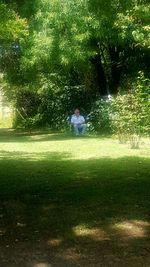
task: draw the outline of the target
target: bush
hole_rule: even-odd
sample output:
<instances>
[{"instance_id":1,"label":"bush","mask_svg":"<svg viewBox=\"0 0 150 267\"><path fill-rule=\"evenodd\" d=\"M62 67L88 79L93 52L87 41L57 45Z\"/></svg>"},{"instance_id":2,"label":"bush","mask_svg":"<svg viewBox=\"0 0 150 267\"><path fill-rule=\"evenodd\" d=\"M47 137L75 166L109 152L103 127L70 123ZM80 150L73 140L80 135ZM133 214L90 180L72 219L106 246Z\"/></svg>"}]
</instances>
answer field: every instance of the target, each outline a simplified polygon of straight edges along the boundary
<instances>
[{"instance_id":1,"label":"bush","mask_svg":"<svg viewBox=\"0 0 150 267\"><path fill-rule=\"evenodd\" d=\"M111 101L108 99L98 99L93 105L90 113L88 117L89 117L89 130L93 132L104 134L108 134L112 133L111 121L112 113L112 108Z\"/></svg>"},{"instance_id":2,"label":"bush","mask_svg":"<svg viewBox=\"0 0 150 267\"><path fill-rule=\"evenodd\" d=\"M38 90L38 94L41 102L39 106L38 111L41 115L42 116L42 120L41 122L45 125L49 125L49 128L53 130L64 130L68 128L68 124L67 117L72 114L75 108L78 107L81 111L81 113L86 114L90 111L91 106L92 98L87 92L84 86L66 86L54 83L49 79L44 78L42 82L42 87Z\"/></svg>"},{"instance_id":3,"label":"bush","mask_svg":"<svg viewBox=\"0 0 150 267\"><path fill-rule=\"evenodd\" d=\"M136 81L131 83L131 88L126 95L122 95L118 94L116 98L113 99L112 106L114 111L113 112L112 126L114 131L117 135L121 143L128 141L130 142L132 148L138 148L141 136L150 134L150 80L145 78L142 72L139 72L139 75Z\"/></svg>"},{"instance_id":4,"label":"bush","mask_svg":"<svg viewBox=\"0 0 150 267\"><path fill-rule=\"evenodd\" d=\"M38 127L48 127L52 130L64 130L68 128L68 123L67 119L68 115L72 114L75 108L79 108L82 114L86 114L90 111L92 102L94 97L86 91L85 86L66 86L58 84L54 82L49 78L41 77L36 89L35 85L28 88L22 88L19 92L16 97L16 116L14 120L14 127L20 127L29 128L37 126Z\"/></svg>"}]
</instances>

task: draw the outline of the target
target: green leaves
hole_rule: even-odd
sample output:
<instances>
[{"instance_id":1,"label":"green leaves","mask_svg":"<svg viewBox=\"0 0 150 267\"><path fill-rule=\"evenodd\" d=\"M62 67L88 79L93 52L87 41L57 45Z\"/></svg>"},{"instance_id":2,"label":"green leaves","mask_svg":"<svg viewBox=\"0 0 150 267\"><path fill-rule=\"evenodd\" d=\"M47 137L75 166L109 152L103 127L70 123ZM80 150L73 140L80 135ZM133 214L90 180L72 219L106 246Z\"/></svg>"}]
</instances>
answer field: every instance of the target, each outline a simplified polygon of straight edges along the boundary
<instances>
[{"instance_id":1,"label":"green leaves","mask_svg":"<svg viewBox=\"0 0 150 267\"><path fill-rule=\"evenodd\" d=\"M28 31L27 22L25 19L21 19L14 11L9 9L5 4L0 3L0 25L1 23L0 32L0 38L1 42L10 42L23 38L28 35Z\"/></svg>"},{"instance_id":2,"label":"green leaves","mask_svg":"<svg viewBox=\"0 0 150 267\"><path fill-rule=\"evenodd\" d=\"M142 135L150 133L150 80L145 78L143 73L139 71L139 75L136 81L132 83L131 87L127 95L118 95L113 101L114 112L115 116L114 116L112 125L120 140L132 140L131 145L132 146L134 147L133 141L139 139Z\"/></svg>"},{"instance_id":3,"label":"green leaves","mask_svg":"<svg viewBox=\"0 0 150 267\"><path fill-rule=\"evenodd\" d=\"M33 91L45 101L49 101L45 110L40 112L49 114L50 110L52 111L54 106L61 107L61 112L67 113L67 108L81 103L79 98L75 98L77 103L72 100L70 106L61 103L67 101L67 86L78 92L77 85L88 95L85 105L91 108L93 99L97 98L101 95L116 93L123 77L127 80L129 76L134 76L139 69L148 69L148 51L150 40L149 15L150 11L147 1L125 0L60 0L47 0L25 1L20 4L19 0L15 0L10 3L9 7L1 3L0 6L0 21L2 26L0 29L0 40L4 48L4 54L2 62L4 71L7 72L7 77L11 83L16 85L15 92L28 89ZM121 123L124 125L130 116L135 122L134 109L139 103L133 92L125 98L119 99L118 105L122 105L122 112L127 115ZM101 116L101 121L109 121L109 110L100 103L101 111L97 117ZM13 2L23 19L12 10ZM135 87L145 91L145 86L141 82ZM39 91L43 91L43 86L47 86L48 90L40 95ZM127 114L127 105L132 113ZM9 92L8 95L15 99L14 95ZM14 49L17 42L18 48ZM69 98L74 98L72 93ZM145 101L142 96L140 101ZM51 91L51 85L53 85L53 90ZM60 94L56 94L59 90ZM144 102L140 102L142 106ZM11 86L11 93L13 90ZM82 103L84 107L84 100Z\"/></svg>"},{"instance_id":4,"label":"green leaves","mask_svg":"<svg viewBox=\"0 0 150 267\"><path fill-rule=\"evenodd\" d=\"M133 5L133 7L125 12L126 13L118 13L117 15L117 19L114 24L114 28L118 29L119 33L120 40L121 40L127 43L128 42L136 46L146 47L150 48L150 27L149 25L150 21L149 17L150 11L150 6L148 5L140 4L142 5Z\"/></svg>"}]
</instances>

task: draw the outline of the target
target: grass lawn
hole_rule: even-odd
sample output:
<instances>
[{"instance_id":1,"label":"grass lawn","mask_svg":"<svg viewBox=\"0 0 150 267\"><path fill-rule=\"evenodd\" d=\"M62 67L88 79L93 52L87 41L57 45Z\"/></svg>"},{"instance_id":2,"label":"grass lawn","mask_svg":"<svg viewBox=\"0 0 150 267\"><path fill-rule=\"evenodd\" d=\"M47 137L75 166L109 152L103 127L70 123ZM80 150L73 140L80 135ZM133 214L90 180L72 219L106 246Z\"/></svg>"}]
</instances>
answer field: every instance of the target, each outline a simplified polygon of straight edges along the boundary
<instances>
[{"instance_id":1,"label":"grass lawn","mask_svg":"<svg viewBox=\"0 0 150 267\"><path fill-rule=\"evenodd\" d=\"M131 150L128 145L119 145L117 141L111 138L89 137L81 138L71 137L59 134L39 134L31 135L8 132L0 132L0 267L79 267L95 267L150 266L150 159L149 140L144 140L139 150Z\"/></svg>"}]
</instances>

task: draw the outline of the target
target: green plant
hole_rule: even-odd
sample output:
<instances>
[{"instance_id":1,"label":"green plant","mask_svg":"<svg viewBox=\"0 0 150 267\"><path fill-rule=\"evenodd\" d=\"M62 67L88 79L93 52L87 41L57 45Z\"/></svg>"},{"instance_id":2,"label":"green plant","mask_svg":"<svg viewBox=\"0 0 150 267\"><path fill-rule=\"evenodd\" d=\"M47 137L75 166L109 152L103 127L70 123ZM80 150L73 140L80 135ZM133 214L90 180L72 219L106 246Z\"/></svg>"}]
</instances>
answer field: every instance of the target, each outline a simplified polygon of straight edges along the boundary
<instances>
[{"instance_id":1,"label":"green plant","mask_svg":"<svg viewBox=\"0 0 150 267\"><path fill-rule=\"evenodd\" d=\"M111 101L110 101L107 99L98 99L93 105L91 111L89 115L89 130L93 132L100 133L110 133L112 132L111 125L111 118L112 112Z\"/></svg>"},{"instance_id":2,"label":"green plant","mask_svg":"<svg viewBox=\"0 0 150 267\"><path fill-rule=\"evenodd\" d=\"M139 71L138 75L137 80L131 84L131 88L126 95L122 95L118 94L116 98L113 99L113 103L114 113L113 117L112 124L114 131L117 135L121 143L128 141L130 142L132 148L139 148L140 138L144 135L148 135L150 130L150 96L149 98L150 92L150 80L145 78L143 73Z\"/></svg>"}]
</instances>

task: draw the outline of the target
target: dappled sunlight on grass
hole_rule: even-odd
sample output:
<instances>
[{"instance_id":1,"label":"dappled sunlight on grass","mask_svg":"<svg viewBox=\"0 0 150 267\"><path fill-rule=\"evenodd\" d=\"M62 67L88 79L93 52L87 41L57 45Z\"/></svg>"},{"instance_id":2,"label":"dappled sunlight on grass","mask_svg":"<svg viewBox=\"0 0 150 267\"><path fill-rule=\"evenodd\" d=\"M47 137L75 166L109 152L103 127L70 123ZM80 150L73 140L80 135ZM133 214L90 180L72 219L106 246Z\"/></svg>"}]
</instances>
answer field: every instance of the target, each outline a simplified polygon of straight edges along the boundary
<instances>
[{"instance_id":1,"label":"dappled sunlight on grass","mask_svg":"<svg viewBox=\"0 0 150 267\"><path fill-rule=\"evenodd\" d=\"M24 158L30 160L34 159L35 160L52 159L55 153L62 155L64 154L64 159L68 160L69 159L80 159L80 160L104 158L119 158L125 156L136 156L140 157L144 156L146 157L150 157L150 153L148 145L147 146L143 146L140 150L136 150L130 149L128 145L120 145L117 141L110 138L102 138L92 137L88 138L62 137L61 139L61 135L55 135L50 134L46 135L24 136L15 137L15 142L10 142L8 137L8 141L2 138L0 145L0 157L6 158L9 157L20 158ZM54 159L59 160L59 155ZM62 160L62 157L60 157L60 160Z\"/></svg>"},{"instance_id":2,"label":"dappled sunlight on grass","mask_svg":"<svg viewBox=\"0 0 150 267\"><path fill-rule=\"evenodd\" d=\"M63 254L60 259L61 259L61 258L67 262L70 262L70 264L74 262L75 265L76 263L76 267L78 263L83 256L81 253L74 248L72 247L73 248L68 248L63 251ZM60 255L59 256L60 258Z\"/></svg>"},{"instance_id":3,"label":"dappled sunlight on grass","mask_svg":"<svg viewBox=\"0 0 150 267\"><path fill-rule=\"evenodd\" d=\"M0 159L9 159L18 160L35 161L41 161L49 158L51 160L59 161L63 159L64 160L69 158L71 154L63 152L62 153L56 152L51 152L47 153L41 152L32 153L27 153L23 151L7 151L3 150L1 151L0 152Z\"/></svg>"},{"instance_id":4,"label":"dappled sunlight on grass","mask_svg":"<svg viewBox=\"0 0 150 267\"><path fill-rule=\"evenodd\" d=\"M47 241L47 244L52 247L58 247L62 244L63 240L61 239L51 239Z\"/></svg>"},{"instance_id":5,"label":"dappled sunlight on grass","mask_svg":"<svg viewBox=\"0 0 150 267\"><path fill-rule=\"evenodd\" d=\"M52 265L48 263L39 263L32 265L32 267L52 267Z\"/></svg>"},{"instance_id":6,"label":"dappled sunlight on grass","mask_svg":"<svg viewBox=\"0 0 150 267\"><path fill-rule=\"evenodd\" d=\"M147 147L136 150L129 149L127 145L119 145L116 140L109 138L78 138L55 135L17 136L11 134L6 138L2 138L0 144L0 186L1 190L0 199L0 261L3 267L43 267L90 266L99 267L99 261L105 266L119 266L132 261L134 266L144 266L146 256L147 258L147 266L150 266L149 262L150 232L149 216L150 198L150 160ZM139 261L139 255L147 255L141 256ZM16 262L12 264L15 258Z\"/></svg>"},{"instance_id":7,"label":"dappled sunlight on grass","mask_svg":"<svg viewBox=\"0 0 150 267\"><path fill-rule=\"evenodd\" d=\"M137 238L144 237L148 236L148 230L150 230L150 222L139 220L131 220L129 221L125 221L117 223L112 227L115 231L116 229L116 233L120 235L120 237L127 239Z\"/></svg>"},{"instance_id":8,"label":"dappled sunlight on grass","mask_svg":"<svg viewBox=\"0 0 150 267\"><path fill-rule=\"evenodd\" d=\"M103 229L99 228L88 228L88 227L84 225L80 225L73 228L73 230L74 234L78 237L87 237L92 239L96 241L108 240L110 239L107 233Z\"/></svg>"},{"instance_id":9,"label":"dappled sunlight on grass","mask_svg":"<svg viewBox=\"0 0 150 267\"><path fill-rule=\"evenodd\" d=\"M89 238L96 241L106 241L112 240L118 238L120 239L127 240L139 238L145 238L149 236L150 226L150 222L142 220L127 220L129 221L124 221L113 224L107 225L101 225L101 227L90 227L86 225L81 224L75 227L73 227L73 232L76 237L80 237Z\"/></svg>"}]
</instances>

